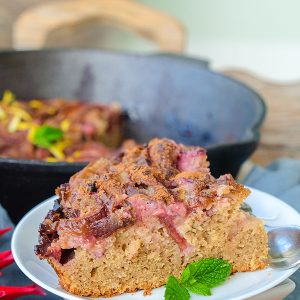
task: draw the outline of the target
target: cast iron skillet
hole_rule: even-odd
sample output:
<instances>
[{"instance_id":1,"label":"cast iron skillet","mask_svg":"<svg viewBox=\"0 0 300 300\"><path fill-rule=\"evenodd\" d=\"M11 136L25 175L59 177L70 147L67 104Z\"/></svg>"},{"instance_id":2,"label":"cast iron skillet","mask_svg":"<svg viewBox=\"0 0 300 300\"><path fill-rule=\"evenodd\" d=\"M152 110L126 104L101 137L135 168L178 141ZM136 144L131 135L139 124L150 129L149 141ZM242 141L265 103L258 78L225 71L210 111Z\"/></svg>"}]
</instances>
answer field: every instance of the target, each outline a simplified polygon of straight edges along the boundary
<instances>
[{"instance_id":1,"label":"cast iron skillet","mask_svg":"<svg viewBox=\"0 0 300 300\"><path fill-rule=\"evenodd\" d=\"M126 126L125 135L144 143L153 137L167 137L186 144L207 146L212 172L215 176L229 172L235 176L242 162L246 160L256 148L259 138L259 129L265 114L265 106L259 95L239 82L208 70L205 62L172 55L140 55L94 50L61 49L57 50L14 52L0 52L0 93L7 89L11 90L22 99L63 97L98 102L119 102L130 118ZM68 181L69 177L83 167L83 163L49 163L41 161L28 161L1 158L0 163L0 201L15 222L28 210L36 204L54 193L54 189L60 184Z\"/></svg>"}]
</instances>

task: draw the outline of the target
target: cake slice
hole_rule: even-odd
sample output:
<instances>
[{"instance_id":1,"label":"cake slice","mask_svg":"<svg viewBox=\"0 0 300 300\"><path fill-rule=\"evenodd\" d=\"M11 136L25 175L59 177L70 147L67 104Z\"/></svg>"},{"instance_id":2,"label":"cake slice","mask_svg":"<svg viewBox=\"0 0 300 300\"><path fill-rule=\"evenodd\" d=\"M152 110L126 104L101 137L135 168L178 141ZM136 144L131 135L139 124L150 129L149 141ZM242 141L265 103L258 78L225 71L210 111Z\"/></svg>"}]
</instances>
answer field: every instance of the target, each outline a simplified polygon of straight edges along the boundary
<instances>
[{"instance_id":1,"label":"cake slice","mask_svg":"<svg viewBox=\"0 0 300 300\"><path fill-rule=\"evenodd\" d=\"M207 257L223 258L232 263L232 272L252 271L266 267L268 254L267 237L263 224L260 220L240 209L241 203L249 195L250 191L227 174L215 179L210 173L205 150L199 147L187 147L166 139L152 139L148 145L127 147L113 159L101 159L92 163L71 178L69 182L60 186L56 191L58 198L53 208L47 215L40 227L39 245L35 248L36 254L42 259L47 259L58 275L60 285L69 292L83 296L108 297L126 292L132 292L143 289L147 295L154 288L164 285L168 277L172 274L178 277L188 263Z\"/></svg>"}]
</instances>

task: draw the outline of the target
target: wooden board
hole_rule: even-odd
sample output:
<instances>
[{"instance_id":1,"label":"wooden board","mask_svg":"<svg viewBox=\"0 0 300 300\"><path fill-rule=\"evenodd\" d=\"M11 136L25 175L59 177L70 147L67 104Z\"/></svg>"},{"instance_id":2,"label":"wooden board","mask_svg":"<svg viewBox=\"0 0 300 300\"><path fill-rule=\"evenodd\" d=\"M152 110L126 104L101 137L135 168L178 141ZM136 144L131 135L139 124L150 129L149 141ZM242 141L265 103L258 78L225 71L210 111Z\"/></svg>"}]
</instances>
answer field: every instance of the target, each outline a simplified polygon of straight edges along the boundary
<instances>
[{"instance_id":1,"label":"wooden board","mask_svg":"<svg viewBox=\"0 0 300 300\"><path fill-rule=\"evenodd\" d=\"M252 157L252 162L264 165L268 164L274 160L283 157L295 158L300 159L300 81L288 84L277 84L258 77L248 72L239 70L226 70L224 73L245 83L256 90L265 100L267 107L267 115L262 130L261 141L259 147Z\"/></svg>"}]
</instances>

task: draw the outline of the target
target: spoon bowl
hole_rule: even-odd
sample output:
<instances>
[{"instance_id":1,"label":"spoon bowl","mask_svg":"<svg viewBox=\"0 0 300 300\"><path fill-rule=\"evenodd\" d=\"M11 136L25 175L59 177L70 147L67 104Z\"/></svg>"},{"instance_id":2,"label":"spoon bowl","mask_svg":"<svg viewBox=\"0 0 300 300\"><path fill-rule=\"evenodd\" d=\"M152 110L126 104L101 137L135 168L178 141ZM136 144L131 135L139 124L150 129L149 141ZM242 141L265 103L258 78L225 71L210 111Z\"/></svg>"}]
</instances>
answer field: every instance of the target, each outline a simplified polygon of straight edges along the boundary
<instances>
[{"instance_id":1,"label":"spoon bowl","mask_svg":"<svg viewBox=\"0 0 300 300\"><path fill-rule=\"evenodd\" d=\"M285 226L283 227L279 227L271 228L268 232L269 255L269 259L270 265L274 268L291 268L297 266L300 262L300 226Z\"/></svg>"}]
</instances>

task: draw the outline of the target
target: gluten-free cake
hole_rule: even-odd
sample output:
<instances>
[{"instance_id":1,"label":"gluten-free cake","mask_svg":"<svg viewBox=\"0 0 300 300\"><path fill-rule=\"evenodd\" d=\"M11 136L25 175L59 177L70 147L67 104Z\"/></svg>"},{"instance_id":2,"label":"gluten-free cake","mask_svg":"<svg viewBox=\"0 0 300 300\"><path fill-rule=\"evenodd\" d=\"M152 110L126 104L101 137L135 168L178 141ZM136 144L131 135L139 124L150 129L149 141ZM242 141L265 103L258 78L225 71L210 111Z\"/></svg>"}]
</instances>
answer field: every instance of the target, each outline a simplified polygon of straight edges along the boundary
<instances>
[{"instance_id":1,"label":"gluten-free cake","mask_svg":"<svg viewBox=\"0 0 300 300\"><path fill-rule=\"evenodd\" d=\"M47 259L57 273L61 286L68 291L81 296L108 297L126 292L132 292L143 289L147 295L154 288L164 285L168 277L172 274L178 277L188 263L207 257L223 258L232 264L232 272L252 271L266 267L268 254L267 237L263 224L259 219L240 209L241 204L251 191L236 182L229 173L215 179L210 173L206 153L203 148L180 145L169 139L153 139L146 145L128 145L112 159L102 158L92 163L71 178L69 182L58 187L56 191L58 198L53 208L46 216L39 229L39 243L34 250L41 259Z\"/></svg>"}]
</instances>

